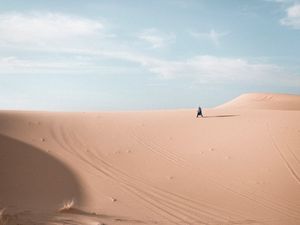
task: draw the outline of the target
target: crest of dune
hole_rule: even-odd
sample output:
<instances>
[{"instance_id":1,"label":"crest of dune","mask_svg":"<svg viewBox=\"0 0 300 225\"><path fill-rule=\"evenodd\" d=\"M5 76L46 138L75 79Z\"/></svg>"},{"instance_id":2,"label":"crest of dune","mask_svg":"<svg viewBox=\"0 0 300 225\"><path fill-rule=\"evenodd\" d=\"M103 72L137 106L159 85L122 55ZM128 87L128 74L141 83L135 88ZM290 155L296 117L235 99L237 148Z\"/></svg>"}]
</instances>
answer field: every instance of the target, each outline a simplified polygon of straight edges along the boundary
<instances>
[{"instance_id":1,"label":"crest of dune","mask_svg":"<svg viewBox=\"0 0 300 225\"><path fill-rule=\"evenodd\" d=\"M283 110L300 110L300 96L298 95L283 94L261 93L247 93L249 94L245 94L241 95L234 99L218 107L219 108L230 108L251 109L260 109Z\"/></svg>"}]
</instances>

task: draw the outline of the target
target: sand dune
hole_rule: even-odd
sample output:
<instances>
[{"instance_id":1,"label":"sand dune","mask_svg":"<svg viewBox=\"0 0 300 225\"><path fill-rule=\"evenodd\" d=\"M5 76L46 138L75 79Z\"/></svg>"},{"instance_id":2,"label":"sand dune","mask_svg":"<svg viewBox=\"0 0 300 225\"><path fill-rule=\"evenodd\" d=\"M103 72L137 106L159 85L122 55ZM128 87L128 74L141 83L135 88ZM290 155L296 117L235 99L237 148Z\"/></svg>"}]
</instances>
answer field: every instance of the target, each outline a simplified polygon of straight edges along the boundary
<instances>
[{"instance_id":1,"label":"sand dune","mask_svg":"<svg viewBox=\"0 0 300 225\"><path fill-rule=\"evenodd\" d=\"M236 108L253 109L263 109L284 110L300 110L300 96L298 95L282 94L260 93L247 93L249 94L244 94L236 98L231 101L220 106L219 107L219 108L224 107Z\"/></svg>"},{"instance_id":2,"label":"sand dune","mask_svg":"<svg viewBox=\"0 0 300 225\"><path fill-rule=\"evenodd\" d=\"M92 112L86 113L1 111L0 116L0 208L6 208L6 214L2 218L7 219L9 224L108 224L134 225L132 224L223 225L250 224L255 225L300 225L300 111L299 96L267 94L248 94L240 97L220 107L204 110L205 118L196 118L195 109L179 110L167 110L140 112ZM75 204L59 212L64 203L73 200Z\"/></svg>"}]
</instances>

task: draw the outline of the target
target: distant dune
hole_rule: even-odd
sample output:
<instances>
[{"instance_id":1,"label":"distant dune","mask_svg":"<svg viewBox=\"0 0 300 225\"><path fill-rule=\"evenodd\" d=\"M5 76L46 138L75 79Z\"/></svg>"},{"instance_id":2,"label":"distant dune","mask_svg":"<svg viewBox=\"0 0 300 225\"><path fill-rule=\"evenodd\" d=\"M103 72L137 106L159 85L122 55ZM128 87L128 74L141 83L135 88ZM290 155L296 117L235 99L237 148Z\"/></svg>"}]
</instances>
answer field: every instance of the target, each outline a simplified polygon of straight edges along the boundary
<instances>
[{"instance_id":1,"label":"distant dune","mask_svg":"<svg viewBox=\"0 0 300 225\"><path fill-rule=\"evenodd\" d=\"M204 118L196 118L196 109L147 111L139 112L46 112L0 111L0 224L13 225L51 224L132 225L136 224L183 225L300 225L300 96L276 94L245 94L219 107L212 109L204 109Z\"/></svg>"},{"instance_id":2,"label":"distant dune","mask_svg":"<svg viewBox=\"0 0 300 225\"><path fill-rule=\"evenodd\" d=\"M261 93L251 93L247 94L244 94L218 107L231 107L249 109L263 109L284 110L300 110L300 96L298 95L281 94Z\"/></svg>"}]
</instances>

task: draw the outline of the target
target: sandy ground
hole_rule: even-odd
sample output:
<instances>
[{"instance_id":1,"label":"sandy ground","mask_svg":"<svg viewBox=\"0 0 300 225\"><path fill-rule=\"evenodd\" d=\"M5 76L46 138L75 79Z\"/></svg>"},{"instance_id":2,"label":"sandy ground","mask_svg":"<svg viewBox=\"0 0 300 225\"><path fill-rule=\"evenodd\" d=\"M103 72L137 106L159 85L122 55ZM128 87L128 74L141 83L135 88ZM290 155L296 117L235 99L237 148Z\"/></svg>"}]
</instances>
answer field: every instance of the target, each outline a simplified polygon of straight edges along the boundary
<instances>
[{"instance_id":1,"label":"sandy ground","mask_svg":"<svg viewBox=\"0 0 300 225\"><path fill-rule=\"evenodd\" d=\"M196 118L196 109L129 112L72 112L44 112L0 111L0 208L6 208L0 214L0 224L25 225L51 224L132 225L136 224L181 225L242 225L300 225L300 96L263 94L247 94L217 108L204 110L205 118ZM74 201L73 206L59 212L63 204Z\"/></svg>"}]
</instances>

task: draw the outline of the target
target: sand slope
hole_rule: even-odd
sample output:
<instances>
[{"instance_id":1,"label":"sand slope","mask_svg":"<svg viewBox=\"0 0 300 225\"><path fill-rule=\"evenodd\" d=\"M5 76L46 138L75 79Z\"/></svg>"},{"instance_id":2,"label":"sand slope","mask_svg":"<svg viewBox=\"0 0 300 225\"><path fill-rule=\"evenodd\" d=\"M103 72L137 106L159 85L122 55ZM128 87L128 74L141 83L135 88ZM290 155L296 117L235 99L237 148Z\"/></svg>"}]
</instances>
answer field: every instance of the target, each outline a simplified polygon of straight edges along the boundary
<instances>
[{"instance_id":1,"label":"sand slope","mask_svg":"<svg viewBox=\"0 0 300 225\"><path fill-rule=\"evenodd\" d=\"M5 206L11 224L112 224L161 224L196 225L201 224L224 225L231 224L300 225L300 123L299 96L277 95L256 94L251 96L242 96L232 103L222 107L204 110L205 118L195 118L195 110L175 110L136 112L106 112L76 113L30 112L2 111L0 115L0 208ZM57 212L63 202L75 199L74 209L63 213ZM253 108L252 99L261 99Z\"/></svg>"},{"instance_id":2,"label":"sand slope","mask_svg":"<svg viewBox=\"0 0 300 225\"><path fill-rule=\"evenodd\" d=\"M219 108L223 108L230 107L228 108L260 109L286 110L300 110L300 96L296 95L284 94L259 93L258 93L247 93L249 94L244 94L218 107Z\"/></svg>"}]
</instances>

